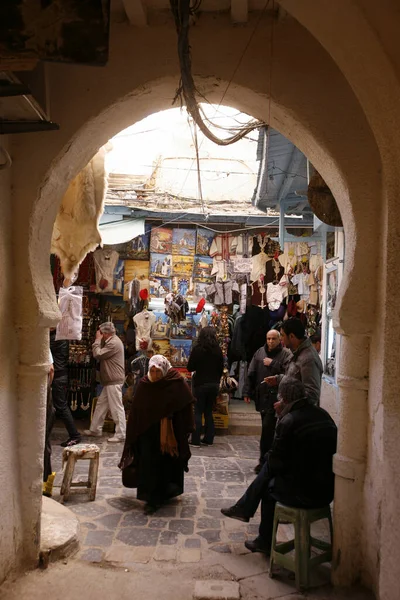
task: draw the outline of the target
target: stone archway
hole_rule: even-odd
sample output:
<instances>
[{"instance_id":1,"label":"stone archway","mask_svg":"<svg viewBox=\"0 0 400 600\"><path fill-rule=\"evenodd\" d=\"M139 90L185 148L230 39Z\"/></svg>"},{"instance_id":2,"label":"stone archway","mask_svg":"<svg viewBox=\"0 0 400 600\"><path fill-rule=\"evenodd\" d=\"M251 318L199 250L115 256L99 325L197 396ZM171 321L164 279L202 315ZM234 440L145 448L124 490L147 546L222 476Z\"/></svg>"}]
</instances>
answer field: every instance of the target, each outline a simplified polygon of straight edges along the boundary
<instances>
[{"instance_id":1,"label":"stone archway","mask_svg":"<svg viewBox=\"0 0 400 600\"><path fill-rule=\"evenodd\" d=\"M150 66L153 56L143 57L144 64L134 82L127 77L128 70L113 59L100 77L81 69L62 68L62 76L51 67L50 84L54 87L56 119L60 120L61 132L52 137L34 136L14 145L19 160L14 177L17 208L21 209L16 225L15 260L21 272L25 269L26 276L17 282L18 330L20 349L19 401L22 407L19 428L21 438L31 431L19 451L24 509L26 561L32 564L38 552L37 527L40 511L41 435L44 423L44 401L47 327L58 319L48 262L51 231L60 200L71 178L80 170L103 143L118 131L150 113L170 106L178 79L173 48L162 64ZM345 278L341 290L339 306L340 326L344 334L366 336L371 333L371 324L359 317L356 300L369 287L364 275L376 272L375 259L367 253L369 242L379 238L379 211L373 201L380 191L379 167L380 159L374 138L359 105L346 81L330 59L306 32L290 23L283 32L278 74L274 84L270 123L305 153L322 174L334 193L342 213L347 241ZM260 118L267 118L267 82L261 78L266 69L263 39L257 44L258 58L251 70L246 70L237 77L238 82L228 87L230 64L220 63L213 50L221 41L221 31L215 27L208 39L208 53L199 63L201 88L210 101L218 103L225 91L224 103ZM344 539L336 538L336 545L342 550L343 564L352 563L346 581L351 581L361 571L360 562L354 559L354 542L350 545L351 531L359 539L360 522L351 518L345 510L346 498L353 493L362 515L362 477L352 493L353 473L341 469L340 478L348 481L338 504L342 511L338 513L350 528ZM350 361L346 378L363 378L368 352L367 343L363 350L362 367ZM119 59L125 60L126 31L115 41ZM366 414L360 422L360 453L366 450ZM354 459L346 436L341 439L342 457ZM306 82L301 88L292 87L290 79L298 77L299 69ZM284 50L296 34L296 57ZM222 39L230 40L231 30L225 23L222 28ZM213 68L222 78L208 77L212 55ZM80 110L73 110L76 97L85 99ZM365 406L367 395L363 388L359 405ZM351 339L352 356L358 352L358 345ZM318 85L318 77L327 77L326 86ZM314 59L314 73L305 68ZM28 406L27 395L34 398L34 404ZM29 170L22 172L23 162L28 162ZM139 34L139 41L129 42L131 48L142 41ZM145 36L158 39L150 30ZM168 29L168 39L174 39ZM149 80L148 72L156 76Z\"/></svg>"}]
</instances>

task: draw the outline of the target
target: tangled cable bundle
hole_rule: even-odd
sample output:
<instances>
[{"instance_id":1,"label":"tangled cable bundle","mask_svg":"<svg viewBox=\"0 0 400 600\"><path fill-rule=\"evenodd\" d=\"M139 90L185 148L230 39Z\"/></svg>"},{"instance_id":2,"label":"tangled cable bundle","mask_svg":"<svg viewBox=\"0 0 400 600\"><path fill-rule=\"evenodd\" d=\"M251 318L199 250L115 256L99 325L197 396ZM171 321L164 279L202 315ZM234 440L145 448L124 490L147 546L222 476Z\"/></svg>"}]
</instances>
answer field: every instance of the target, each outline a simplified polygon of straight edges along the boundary
<instances>
[{"instance_id":1,"label":"tangled cable bundle","mask_svg":"<svg viewBox=\"0 0 400 600\"><path fill-rule=\"evenodd\" d=\"M190 0L170 0L171 9L174 16L178 37L178 52L181 74L180 84L175 97L174 104L178 97L181 99L181 104L186 104L187 110L196 124L205 136L216 144L226 146L234 143L238 141L254 130L266 125L265 123L257 120L253 120L246 124L237 128L235 133L226 139L222 139L215 135L204 122L209 121L196 97L201 95L195 84L192 74L191 56L190 52L189 35L190 17L200 5L199 0L193 9L190 5ZM226 131L233 131L229 127Z\"/></svg>"}]
</instances>

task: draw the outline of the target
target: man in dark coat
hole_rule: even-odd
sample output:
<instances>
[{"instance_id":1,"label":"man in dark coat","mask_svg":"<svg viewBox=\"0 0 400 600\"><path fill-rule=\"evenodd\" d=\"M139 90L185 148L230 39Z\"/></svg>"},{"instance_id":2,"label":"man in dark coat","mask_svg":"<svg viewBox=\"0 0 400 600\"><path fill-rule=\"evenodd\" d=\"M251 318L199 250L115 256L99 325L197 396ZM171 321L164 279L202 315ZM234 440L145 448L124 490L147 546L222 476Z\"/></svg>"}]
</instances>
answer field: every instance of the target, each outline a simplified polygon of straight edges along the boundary
<instances>
[{"instance_id":1,"label":"man in dark coat","mask_svg":"<svg viewBox=\"0 0 400 600\"><path fill-rule=\"evenodd\" d=\"M259 463L255 468L256 474L260 471L265 459L265 455L271 448L275 432L276 420L274 405L277 400L278 386L268 386L265 382L266 377L284 374L288 363L292 355L290 351L282 346L280 334L277 330L271 329L266 336L266 344L257 350L252 359L248 370L247 377L243 392L245 402L255 401L256 410L261 413L262 427L262 431L260 441L260 456Z\"/></svg>"},{"instance_id":2,"label":"man in dark coat","mask_svg":"<svg viewBox=\"0 0 400 600\"><path fill-rule=\"evenodd\" d=\"M236 504L229 508L220 510L225 516L247 522L253 517L261 500L261 520L258 537L254 540L245 542L246 547L253 552L270 553L275 505L277 501L288 506L300 508L319 508L330 504L334 494L334 476L332 468L333 455L336 451L337 431L335 423L326 411L315 405L305 396L305 389L302 383L297 379L285 376L280 383L276 409L279 415L275 436L271 450L267 454L265 463L259 474Z\"/></svg>"}]
</instances>

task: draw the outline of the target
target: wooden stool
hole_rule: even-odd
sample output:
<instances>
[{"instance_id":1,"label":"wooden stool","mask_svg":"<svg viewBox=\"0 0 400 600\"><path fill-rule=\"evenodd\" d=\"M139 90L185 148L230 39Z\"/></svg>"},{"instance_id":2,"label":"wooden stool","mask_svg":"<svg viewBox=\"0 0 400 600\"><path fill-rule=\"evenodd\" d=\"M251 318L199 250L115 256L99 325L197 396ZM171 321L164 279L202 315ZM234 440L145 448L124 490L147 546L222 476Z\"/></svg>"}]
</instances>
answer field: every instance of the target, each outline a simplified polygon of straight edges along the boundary
<instances>
[{"instance_id":1,"label":"wooden stool","mask_svg":"<svg viewBox=\"0 0 400 600\"><path fill-rule=\"evenodd\" d=\"M98 446L94 444L82 444L84 443L64 448L62 456L63 458L63 467L65 462L66 465L60 493L63 501L67 499L71 492L71 488L80 488L73 491L77 493L85 493L89 490L89 498L91 501L95 500L97 483L100 450ZM90 460L88 479L86 482L72 482L75 465L78 460Z\"/></svg>"},{"instance_id":2,"label":"wooden stool","mask_svg":"<svg viewBox=\"0 0 400 600\"><path fill-rule=\"evenodd\" d=\"M277 564L295 573L296 586L299 591L303 591L309 587L309 575L312 567L332 560L332 550L333 530L331 512L329 506L318 509L303 509L288 507L276 502L274 517L269 575L273 578L273 565ZM328 518L330 533L330 543L311 537L310 532L311 523ZM278 544L276 539L278 526L282 521L294 524L295 532L295 539ZM311 558L312 546L323 551ZM295 556L286 556L294 550Z\"/></svg>"}]
</instances>

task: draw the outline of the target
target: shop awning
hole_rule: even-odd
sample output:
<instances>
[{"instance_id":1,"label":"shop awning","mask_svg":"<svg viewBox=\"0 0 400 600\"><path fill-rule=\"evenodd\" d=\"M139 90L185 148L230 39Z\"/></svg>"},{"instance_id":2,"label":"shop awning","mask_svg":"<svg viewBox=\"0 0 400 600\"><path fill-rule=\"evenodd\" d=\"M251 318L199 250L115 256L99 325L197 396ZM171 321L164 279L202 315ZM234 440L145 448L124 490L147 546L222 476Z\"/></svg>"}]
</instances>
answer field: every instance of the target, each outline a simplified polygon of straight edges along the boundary
<instances>
[{"instance_id":1,"label":"shop awning","mask_svg":"<svg viewBox=\"0 0 400 600\"><path fill-rule=\"evenodd\" d=\"M124 219L119 221L100 224L99 227L102 239L102 243L106 245L113 245L127 242L140 235L144 234L145 219Z\"/></svg>"}]
</instances>

